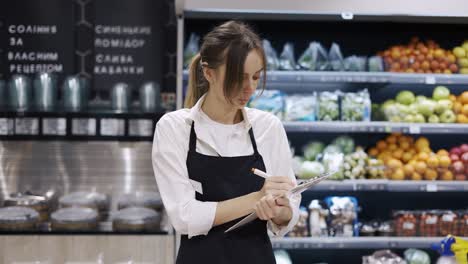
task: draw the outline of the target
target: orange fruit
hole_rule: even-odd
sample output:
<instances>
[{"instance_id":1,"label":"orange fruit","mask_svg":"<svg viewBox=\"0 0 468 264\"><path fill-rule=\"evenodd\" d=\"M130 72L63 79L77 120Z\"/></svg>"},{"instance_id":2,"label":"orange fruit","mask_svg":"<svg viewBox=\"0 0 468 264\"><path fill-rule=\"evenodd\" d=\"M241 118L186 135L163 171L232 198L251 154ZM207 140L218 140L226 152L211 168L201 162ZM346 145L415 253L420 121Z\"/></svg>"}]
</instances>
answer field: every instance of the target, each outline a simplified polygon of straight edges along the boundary
<instances>
[{"instance_id":1,"label":"orange fruit","mask_svg":"<svg viewBox=\"0 0 468 264\"><path fill-rule=\"evenodd\" d=\"M412 166L414 165L409 164L405 164L407 165L404 165L403 169L405 174L407 177L411 177L411 176L415 171L414 167Z\"/></svg>"},{"instance_id":2,"label":"orange fruit","mask_svg":"<svg viewBox=\"0 0 468 264\"><path fill-rule=\"evenodd\" d=\"M415 165L414 164L416 172L421 173L419 174L424 174L427 168L427 166L425 162L421 161L417 161Z\"/></svg>"},{"instance_id":3,"label":"orange fruit","mask_svg":"<svg viewBox=\"0 0 468 264\"><path fill-rule=\"evenodd\" d=\"M429 154L425 152L420 152L419 154L418 152L417 159L420 161L424 161L424 162L428 160L429 158Z\"/></svg>"},{"instance_id":4,"label":"orange fruit","mask_svg":"<svg viewBox=\"0 0 468 264\"><path fill-rule=\"evenodd\" d=\"M461 123L464 124L468 123L468 116L463 114L457 114L457 123Z\"/></svg>"},{"instance_id":5,"label":"orange fruit","mask_svg":"<svg viewBox=\"0 0 468 264\"><path fill-rule=\"evenodd\" d=\"M403 170L404 169L398 168L400 169L396 169L391 175L391 179L394 180L404 180L405 178L405 174Z\"/></svg>"},{"instance_id":6,"label":"orange fruit","mask_svg":"<svg viewBox=\"0 0 468 264\"><path fill-rule=\"evenodd\" d=\"M458 99L457 98L455 95L451 94L450 93L449 100L452 100L450 101L454 102Z\"/></svg>"},{"instance_id":7,"label":"orange fruit","mask_svg":"<svg viewBox=\"0 0 468 264\"><path fill-rule=\"evenodd\" d=\"M394 151L398 149L397 145L395 144L389 144L387 148L389 151Z\"/></svg>"},{"instance_id":8,"label":"orange fruit","mask_svg":"<svg viewBox=\"0 0 468 264\"><path fill-rule=\"evenodd\" d=\"M438 167L439 165L439 160L437 156L436 155L433 155L429 156L429 157L426 162L428 167L433 169Z\"/></svg>"},{"instance_id":9,"label":"orange fruit","mask_svg":"<svg viewBox=\"0 0 468 264\"><path fill-rule=\"evenodd\" d=\"M464 104L462 107L461 112L463 115L468 116L468 104Z\"/></svg>"},{"instance_id":10,"label":"orange fruit","mask_svg":"<svg viewBox=\"0 0 468 264\"><path fill-rule=\"evenodd\" d=\"M396 144L397 142L397 136L395 134L391 134L393 135L389 135L386 139L386 142L390 144Z\"/></svg>"},{"instance_id":11,"label":"orange fruit","mask_svg":"<svg viewBox=\"0 0 468 264\"><path fill-rule=\"evenodd\" d=\"M393 158L392 158L388 160L387 165L390 169L397 169L402 167L403 165L401 161Z\"/></svg>"},{"instance_id":12,"label":"orange fruit","mask_svg":"<svg viewBox=\"0 0 468 264\"><path fill-rule=\"evenodd\" d=\"M381 140L378 141L376 146L378 150L382 151L386 150L387 146L387 143L385 141Z\"/></svg>"},{"instance_id":13,"label":"orange fruit","mask_svg":"<svg viewBox=\"0 0 468 264\"><path fill-rule=\"evenodd\" d=\"M375 147L373 147L369 149L368 152L369 155L375 157L379 154L379 150Z\"/></svg>"},{"instance_id":14,"label":"orange fruit","mask_svg":"<svg viewBox=\"0 0 468 264\"><path fill-rule=\"evenodd\" d=\"M416 165L417 161L418 160L412 159L407 163L413 166L414 167Z\"/></svg>"},{"instance_id":15,"label":"orange fruit","mask_svg":"<svg viewBox=\"0 0 468 264\"><path fill-rule=\"evenodd\" d=\"M439 149L437 152L437 155L442 156L449 156L449 152L447 150L443 149Z\"/></svg>"},{"instance_id":16,"label":"orange fruit","mask_svg":"<svg viewBox=\"0 0 468 264\"><path fill-rule=\"evenodd\" d=\"M456 101L455 103L454 101L453 107L453 111L457 114L458 114L462 111L463 105L461 102Z\"/></svg>"},{"instance_id":17,"label":"orange fruit","mask_svg":"<svg viewBox=\"0 0 468 264\"><path fill-rule=\"evenodd\" d=\"M449 167L451 163L451 159L447 156L439 156L439 166L444 168L448 168Z\"/></svg>"},{"instance_id":18,"label":"orange fruit","mask_svg":"<svg viewBox=\"0 0 468 264\"><path fill-rule=\"evenodd\" d=\"M420 152L423 152L428 154L432 153L432 151L429 147L425 147L421 149Z\"/></svg>"},{"instance_id":19,"label":"orange fruit","mask_svg":"<svg viewBox=\"0 0 468 264\"><path fill-rule=\"evenodd\" d=\"M393 153L392 157L393 156L396 159L401 160L404 152L403 151L402 149L396 149Z\"/></svg>"},{"instance_id":20,"label":"orange fruit","mask_svg":"<svg viewBox=\"0 0 468 264\"><path fill-rule=\"evenodd\" d=\"M402 150L408 150L410 147L410 143L407 141L401 141L399 145Z\"/></svg>"},{"instance_id":21,"label":"orange fruit","mask_svg":"<svg viewBox=\"0 0 468 264\"><path fill-rule=\"evenodd\" d=\"M442 172L440 176L440 180L449 181L450 181L454 180L454 176L452 172L450 170L446 170Z\"/></svg>"},{"instance_id":22,"label":"orange fruit","mask_svg":"<svg viewBox=\"0 0 468 264\"><path fill-rule=\"evenodd\" d=\"M411 176L411 180L415 181L419 181L422 180L422 177L420 173L414 172Z\"/></svg>"},{"instance_id":23,"label":"orange fruit","mask_svg":"<svg viewBox=\"0 0 468 264\"><path fill-rule=\"evenodd\" d=\"M436 180L438 176L438 174L436 170L432 169L427 169L424 174L424 179L427 180Z\"/></svg>"},{"instance_id":24,"label":"orange fruit","mask_svg":"<svg viewBox=\"0 0 468 264\"><path fill-rule=\"evenodd\" d=\"M421 137L417 139L415 143L416 149L420 150L426 147L430 147L430 143L428 139L424 137Z\"/></svg>"},{"instance_id":25,"label":"orange fruit","mask_svg":"<svg viewBox=\"0 0 468 264\"><path fill-rule=\"evenodd\" d=\"M459 100L462 104L468 104L468 91L463 92L458 98Z\"/></svg>"},{"instance_id":26,"label":"orange fruit","mask_svg":"<svg viewBox=\"0 0 468 264\"><path fill-rule=\"evenodd\" d=\"M409 152L404 152L402 157L401 159L404 163L408 163L413 157L413 155Z\"/></svg>"}]
</instances>

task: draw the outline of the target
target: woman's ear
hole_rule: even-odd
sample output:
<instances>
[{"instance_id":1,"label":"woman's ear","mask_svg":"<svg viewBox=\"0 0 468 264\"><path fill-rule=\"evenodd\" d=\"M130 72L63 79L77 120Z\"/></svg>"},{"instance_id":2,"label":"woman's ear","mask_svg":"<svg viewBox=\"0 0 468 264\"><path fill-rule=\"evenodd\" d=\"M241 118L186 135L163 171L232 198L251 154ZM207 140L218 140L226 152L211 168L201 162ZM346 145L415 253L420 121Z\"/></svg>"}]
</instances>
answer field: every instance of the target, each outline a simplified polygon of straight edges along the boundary
<instances>
[{"instance_id":1,"label":"woman's ear","mask_svg":"<svg viewBox=\"0 0 468 264\"><path fill-rule=\"evenodd\" d=\"M206 80L211 84L215 81L215 70L212 69L208 67L203 67L203 73Z\"/></svg>"}]
</instances>

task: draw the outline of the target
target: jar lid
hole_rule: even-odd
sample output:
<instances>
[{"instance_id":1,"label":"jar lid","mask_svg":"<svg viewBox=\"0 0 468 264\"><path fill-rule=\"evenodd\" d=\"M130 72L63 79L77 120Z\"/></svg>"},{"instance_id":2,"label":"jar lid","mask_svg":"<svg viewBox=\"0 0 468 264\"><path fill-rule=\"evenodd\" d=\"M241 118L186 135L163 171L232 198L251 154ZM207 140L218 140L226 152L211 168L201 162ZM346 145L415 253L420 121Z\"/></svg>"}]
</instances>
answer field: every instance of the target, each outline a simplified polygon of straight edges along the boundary
<instances>
[{"instance_id":1,"label":"jar lid","mask_svg":"<svg viewBox=\"0 0 468 264\"><path fill-rule=\"evenodd\" d=\"M94 192L84 192L80 191L78 192L74 192L64 196L59 199L59 202L62 207L71 207L76 206L89 207L98 208L99 210L103 210L107 208L109 203L108 198L105 194Z\"/></svg>"},{"instance_id":2,"label":"jar lid","mask_svg":"<svg viewBox=\"0 0 468 264\"><path fill-rule=\"evenodd\" d=\"M143 224L155 222L160 222L160 214L157 212L151 209L140 207L130 207L117 211L113 217L113 222L121 222L129 224Z\"/></svg>"},{"instance_id":3,"label":"jar lid","mask_svg":"<svg viewBox=\"0 0 468 264\"><path fill-rule=\"evenodd\" d=\"M129 207L146 207L152 209L159 210L163 208L163 203L159 193L155 192L137 192L135 193L131 193L122 195L119 199L118 204L118 208L121 209Z\"/></svg>"},{"instance_id":4,"label":"jar lid","mask_svg":"<svg viewBox=\"0 0 468 264\"><path fill-rule=\"evenodd\" d=\"M13 206L9 207L0 208L0 223L25 222L36 221L40 218L38 212L33 209L25 207Z\"/></svg>"},{"instance_id":5,"label":"jar lid","mask_svg":"<svg viewBox=\"0 0 468 264\"><path fill-rule=\"evenodd\" d=\"M51 214L51 217L52 221L59 222L69 223L88 222L93 222L97 221L98 216L97 212L93 209L89 208L75 207L70 207L68 208L62 208Z\"/></svg>"}]
</instances>

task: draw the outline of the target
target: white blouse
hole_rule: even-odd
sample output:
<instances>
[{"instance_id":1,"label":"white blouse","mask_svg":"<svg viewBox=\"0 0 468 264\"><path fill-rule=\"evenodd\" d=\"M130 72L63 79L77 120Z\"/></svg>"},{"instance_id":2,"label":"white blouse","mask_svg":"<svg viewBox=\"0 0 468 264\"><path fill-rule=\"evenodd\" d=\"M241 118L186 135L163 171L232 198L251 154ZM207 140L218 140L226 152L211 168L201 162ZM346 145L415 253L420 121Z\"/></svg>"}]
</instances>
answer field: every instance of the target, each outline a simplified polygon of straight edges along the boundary
<instances>
[{"instance_id":1,"label":"white blouse","mask_svg":"<svg viewBox=\"0 0 468 264\"><path fill-rule=\"evenodd\" d=\"M155 130L152 153L152 163L159 191L171 223L177 232L181 234L187 234L189 238L199 235L206 235L213 226L216 210L217 202L202 202L195 199L195 191L202 193L201 184L189 179L186 163L192 121L196 123L195 130L197 136L196 151L205 155L228 157L250 155L254 154L248 131L252 126L257 145L258 151L262 155L268 174L278 176L288 176L295 181L295 177L291 163L291 155L287 137L283 126L280 120L272 114L255 109L245 107L242 112L244 119L241 123L229 125L216 122L211 119L200 109L205 97L204 95L192 109L182 109L164 115L158 122ZM292 217L287 226L277 226L273 221L268 221L268 229L276 236L284 236L297 223L299 216L300 194L291 198Z\"/></svg>"}]
</instances>

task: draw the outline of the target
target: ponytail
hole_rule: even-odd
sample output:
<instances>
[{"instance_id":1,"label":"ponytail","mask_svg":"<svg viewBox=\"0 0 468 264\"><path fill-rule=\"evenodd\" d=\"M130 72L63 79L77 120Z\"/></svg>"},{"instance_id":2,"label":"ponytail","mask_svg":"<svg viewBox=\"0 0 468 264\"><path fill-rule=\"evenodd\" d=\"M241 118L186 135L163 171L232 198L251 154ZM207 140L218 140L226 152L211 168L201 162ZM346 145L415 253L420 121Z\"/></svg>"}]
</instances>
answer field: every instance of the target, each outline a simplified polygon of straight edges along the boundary
<instances>
[{"instance_id":1,"label":"ponytail","mask_svg":"<svg viewBox=\"0 0 468 264\"><path fill-rule=\"evenodd\" d=\"M190 108L194 106L197 102L208 90L208 83L203 74L201 63L201 56L199 52L198 54L194 56L190 65L189 72L189 79L186 97L185 99L184 106L186 108Z\"/></svg>"}]
</instances>

